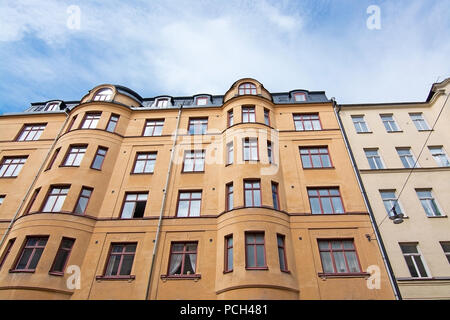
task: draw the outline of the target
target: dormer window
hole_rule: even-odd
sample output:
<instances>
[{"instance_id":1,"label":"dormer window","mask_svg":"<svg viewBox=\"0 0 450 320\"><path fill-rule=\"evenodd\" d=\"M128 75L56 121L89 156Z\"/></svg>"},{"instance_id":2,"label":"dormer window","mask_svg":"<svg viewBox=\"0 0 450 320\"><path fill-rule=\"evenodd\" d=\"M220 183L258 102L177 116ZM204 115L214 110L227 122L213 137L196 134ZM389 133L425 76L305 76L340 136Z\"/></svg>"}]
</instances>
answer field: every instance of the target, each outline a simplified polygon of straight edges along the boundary
<instances>
[{"instance_id":1,"label":"dormer window","mask_svg":"<svg viewBox=\"0 0 450 320\"><path fill-rule=\"evenodd\" d=\"M239 86L239 95L248 95L246 94L256 95L256 86L252 83L244 83Z\"/></svg>"},{"instance_id":2,"label":"dormer window","mask_svg":"<svg viewBox=\"0 0 450 320\"><path fill-rule=\"evenodd\" d=\"M43 110L44 111L54 111L58 109L59 108L59 104L61 103L58 102L51 102L47 103Z\"/></svg>"},{"instance_id":3,"label":"dormer window","mask_svg":"<svg viewBox=\"0 0 450 320\"><path fill-rule=\"evenodd\" d=\"M167 107L169 103L169 99L167 98L160 98L162 99L157 99L156 102L156 107Z\"/></svg>"},{"instance_id":4,"label":"dormer window","mask_svg":"<svg viewBox=\"0 0 450 320\"><path fill-rule=\"evenodd\" d=\"M208 98L206 97L199 97L197 98L196 99L196 105L207 105L208 101Z\"/></svg>"},{"instance_id":5,"label":"dormer window","mask_svg":"<svg viewBox=\"0 0 450 320\"><path fill-rule=\"evenodd\" d=\"M109 88L105 88L98 91L95 95L93 100L96 101L107 101L111 100L113 94L113 90Z\"/></svg>"},{"instance_id":6,"label":"dormer window","mask_svg":"<svg viewBox=\"0 0 450 320\"><path fill-rule=\"evenodd\" d=\"M306 101L306 94L302 92L298 92L294 93L294 101L297 102L301 102Z\"/></svg>"}]
</instances>

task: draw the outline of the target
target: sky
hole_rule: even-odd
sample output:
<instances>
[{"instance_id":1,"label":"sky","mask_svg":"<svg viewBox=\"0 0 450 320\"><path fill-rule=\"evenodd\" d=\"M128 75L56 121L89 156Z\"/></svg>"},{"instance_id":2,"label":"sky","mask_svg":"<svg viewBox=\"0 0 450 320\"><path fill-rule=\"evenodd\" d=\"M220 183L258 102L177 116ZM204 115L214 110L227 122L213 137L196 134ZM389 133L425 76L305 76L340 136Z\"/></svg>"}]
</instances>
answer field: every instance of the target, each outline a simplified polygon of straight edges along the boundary
<instances>
[{"instance_id":1,"label":"sky","mask_svg":"<svg viewBox=\"0 0 450 320\"><path fill-rule=\"evenodd\" d=\"M123 85L135 91L143 97L195 95L201 93L224 94L236 80L246 77L256 78L271 92L284 92L296 89L325 91L328 98L335 97L338 103L362 103L424 101L433 83L441 81L450 76L450 1L446 0L295 0L225 0L173 0L131 1L0 0L0 113L24 111L33 102L42 102L54 99L79 100L95 86L106 83Z\"/></svg>"}]
</instances>

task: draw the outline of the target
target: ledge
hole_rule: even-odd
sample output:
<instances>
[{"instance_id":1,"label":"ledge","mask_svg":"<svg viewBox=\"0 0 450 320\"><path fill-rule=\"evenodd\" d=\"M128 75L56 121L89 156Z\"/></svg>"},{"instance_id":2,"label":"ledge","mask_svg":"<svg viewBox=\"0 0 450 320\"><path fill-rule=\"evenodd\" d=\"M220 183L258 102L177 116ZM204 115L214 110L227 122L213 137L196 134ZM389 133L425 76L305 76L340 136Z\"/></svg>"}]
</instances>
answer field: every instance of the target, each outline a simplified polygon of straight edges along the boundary
<instances>
[{"instance_id":1,"label":"ledge","mask_svg":"<svg viewBox=\"0 0 450 320\"><path fill-rule=\"evenodd\" d=\"M439 216L426 216L429 218L448 218L448 216L446 215L443 215Z\"/></svg>"},{"instance_id":2,"label":"ledge","mask_svg":"<svg viewBox=\"0 0 450 320\"><path fill-rule=\"evenodd\" d=\"M35 273L35 270L21 270L15 269L11 269L10 268L9 273Z\"/></svg>"},{"instance_id":3,"label":"ledge","mask_svg":"<svg viewBox=\"0 0 450 320\"><path fill-rule=\"evenodd\" d=\"M413 282L428 281L450 281L450 277L399 277L395 279L398 281L409 281Z\"/></svg>"},{"instance_id":4,"label":"ledge","mask_svg":"<svg viewBox=\"0 0 450 320\"><path fill-rule=\"evenodd\" d=\"M96 279L97 281L102 280L128 280L130 281L135 280L135 275L129 275L127 276L96 276Z\"/></svg>"},{"instance_id":5,"label":"ledge","mask_svg":"<svg viewBox=\"0 0 450 320\"><path fill-rule=\"evenodd\" d=\"M201 279L201 274L191 274L189 275L161 275L160 277L163 281L164 282L167 280L190 280L199 281L197 280Z\"/></svg>"},{"instance_id":6,"label":"ledge","mask_svg":"<svg viewBox=\"0 0 450 320\"><path fill-rule=\"evenodd\" d=\"M361 272L359 273L318 273L318 276L323 279L330 278L361 278L370 277L371 274L366 272Z\"/></svg>"}]
</instances>

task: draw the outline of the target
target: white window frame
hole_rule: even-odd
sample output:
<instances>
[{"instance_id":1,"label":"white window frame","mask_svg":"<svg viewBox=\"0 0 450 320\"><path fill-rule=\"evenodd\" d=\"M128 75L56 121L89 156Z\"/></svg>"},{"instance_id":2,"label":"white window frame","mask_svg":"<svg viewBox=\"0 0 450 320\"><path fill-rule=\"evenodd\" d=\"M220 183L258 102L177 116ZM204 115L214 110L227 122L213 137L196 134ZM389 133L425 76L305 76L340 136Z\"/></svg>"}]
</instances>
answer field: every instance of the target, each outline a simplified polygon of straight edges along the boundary
<instances>
[{"instance_id":1,"label":"white window frame","mask_svg":"<svg viewBox=\"0 0 450 320\"><path fill-rule=\"evenodd\" d=\"M366 121L365 120L364 115L352 115L351 118L354 125L355 129L357 133L367 133L371 132L369 127ZM363 129L361 124L365 124L364 125L366 128L366 130L361 130ZM357 120L357 118L361 118L361 120Z\"/></svg>"},{"instance_id":2,"label":"white window frame","mask_svg":"<svg viewBox=\"0 0 450 320\"><path fill-rule=\"evenodd\" d=\"M414 168L414 164L417 169L419 167L419 163L415 161L417 160L412 152L412 149L409 147L397 147L396 150L399 157L405 169L406 168ZM408 151L408 154L406 155L401 155L399 151ZM406 167L403 161L402 158L405 158L405 161L410 165ZM409 162L413 161L412 162L412 163Z\"/></svg>"},{"instance_id":3,"label":"white window frame","mask_svg":"<svg viewBox=\"0 0 450 320\"><path fill-rule=\"evenodd\" d=\"M420 275L420 271L417 266L417 264L414 258L411 258L412 261L414 265L416 271L419 276L417 277L413 277L415 276L411 275L412 278L423 278L421 279L427 278L431 278L431 273L426 263L422 253L419 247L418 243L399 243L402 255L403 255L406 266L410 273L409 268L407 264L406 259L407 256L412 257L416 257L418 256L422 263L427 274L425 277ZM401 249L401 245L414 245L417 251L417 253L403 253L403 250Z\"/></svg>"},{"instance_id":4,"label":"white window frame","mask_svg":"<svg viewBox=\"0 0 450 320\"><path fill-rule=\"evenodd\" d=\"M428 146L428 148L433 158L439 166L440 167L449 167L450 165L450 161L443 147L444 146ZM438 151L440 152L434 153L432 149L436 149L439 148L440 150ZM442 159L445 159L446 163L443 163Z\"/></svg>"},{"instance_id":5,"label":"white window frame","mask_svg":"<svg viewBox=\"0 0 450 320\"><path fill-rule=\"evenodd\" d=\"M427 188L429 189L415 189L418 198L420 203L421 203L422 207L425 212L427 217L437 217L446 216L443 212L443 211L435 197L431 188ZM429 207L433 213L432 216L428 214L422 201L426 201L428 209ZM421 192L429 192L431 197L427 197L421 198L418 193ZM431 200L434 203L436 207L439 211L439 215L437 215L433 208L434 207L430 204Z\"/></svg>"},{"instance_id":6,"label":"white window frame","mask_svg":"<svg viewBox=\"0 0 450 320\"><path fill-rule=\"evenodd\" d=\"M418 131L426 131L430 130L430 128L427 122L423 116L423 113L419 112L420 113L409 113L410 117ZM414 119L414 116L419 116L419 118Z\"/></svg>"},{"instance_id":7,"label":"white window frame","mask_svg":"<svg viewBox=\"0 0 450 320\"><path fill-rule=\"evenodd\" d=\"M385 169L386 167L384 162L380 154L379 153L379 149L377 148L366 148L365 150L364 148L364 153L369 164L369 166L371 170L378 170ZM376 158L374 157L378 157L380 161L382 166L381 168L376 165L376 168L372 168L372 167L370 164L371 163L369 159L370 158ZM375 156L368 156L366 152L368 151L374 151L378 154ZM375 164L378 162L374 161Z\"/></svg>"},{"instance_id":8,"label":"white window frame","mask_svg":"<svg viewBox=\"0 0 450 320\"><path fill-rule=\"evenodd\" d=\"M397 122L394 117L393 114L380 114L380 117L385 128L387 132L400 132L401 130L401 129L397 123ZM391 117L391 119L386 120L382 118L385 117ZM397 130L394 130L393 125L395 125L396 129Z\"/></svg>"}]
</instances>

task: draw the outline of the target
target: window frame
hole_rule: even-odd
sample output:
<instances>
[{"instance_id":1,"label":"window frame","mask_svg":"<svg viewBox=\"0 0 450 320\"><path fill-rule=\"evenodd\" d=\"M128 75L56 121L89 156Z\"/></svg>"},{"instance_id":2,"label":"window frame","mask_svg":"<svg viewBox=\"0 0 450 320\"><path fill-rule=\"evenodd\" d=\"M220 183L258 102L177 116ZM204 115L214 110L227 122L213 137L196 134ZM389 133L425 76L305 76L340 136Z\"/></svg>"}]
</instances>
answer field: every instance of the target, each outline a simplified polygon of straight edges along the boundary
<instances>
[{"instance_id":1,"label":"window frame","mask_svg":"<svg viewBox=\"0 0 450 320\"><path fill-rule=\"evenodd\" d=\"M165 120L166 119L157 118L159 119L146 119L141 136L145 137L162 136ZM152 128L151 131L152 134L148 135L145 134L147 130L147 128ZM160 130L161 130L160 134L155 134L156 127L161 128ZM149 123L152 123L152 125L149 125Z\"/></svg>"},{"instance_id":2,"label":"window frame","mask_svg":"<svg viewBox=\"0 0 450 320\"><path fill-rule=\"evenodd\" d=\"M84 158L88 148L88 144L73 144L68 146L68 148L61 164L60 163L60 167L80 167ZM75 154L73 161L72 159L72 164L67 164L68 158L69 158L71 154ZM78 165L73 165L73 164L80 154L82 155ZM72 152L72 149L85 149L84 152Z\"/></svg>"},{"instance_id":3,"label":"window frame","mask_svg":"<svg viewBox=\"0 0 450 320\"><path fill-rule=\"evenodd\" d=\"M272 195L273 209L278 210L280 211L281 209L280 205L279 188L279 183L275 182L276 181L271 181L271 191ZM275 191L274 189L275 186ZM274 197L275 195L275 199Z\"/></svg>"},{"instance_id":4,"label":"window frame","mask_svg":"<svg viewBox=\"0 0 450 320\"><path fill-rule=\"evenodd\" d=\"M28 234L25 238L18 255L13 265L14 267L9 272L16 272L33 273L35 272L41 258L44 253L49 237L48 235L38 235L28 236ZM17 268L21 260L26 249L32 249L32 251L28 258L24 269L20 269ZM36 249L42 249L36 264L35 268L28 268L35 255ZM36 239L36 245L28 246L27 244L30 239ZM45 240L45 245L37 245L41 240Z\"/></svg>"},{"instance_id":5,"label":"window frame","mask_svg":"<svg viewBox=\"0 0 450 320\"><path fill-rule=\"evenodd\" d=\"M302 92L296 92L294 93L293 94L293 98L294 102L303 102L307 101L307 98L306 93ZM299 97L302 96L303 98L302 100L298 100L297 97Z\"/></svg>"},{"instance_id":6,"label":"window frame","mask_svg":"<svg viewBox=\"0 0 450 320\"><path fill-rule=\"evenodd\" d=\"M73 210L71 212L77 215L85 215L91 198L92 198L92 194L94 190L94 188L85 186L81 186L83 187L81 188L76 202ZM82 198L87 199L87 201L84 209L83 212L79 213L80 212L76 212L76 210L81 199ZM90 193L88 197L84 196L82 192L86 190L91 192Z\"/></svg>"},{"instance_id":7,"label":"window frame","mask_svg":"<svg viewBox=\"0 0 450 320\"><path fill-rule=\"evenodd\" d=\"M244 162L247 161L259 161L259 141L258 137L246 137L242 138L242 158ZM245 154L245 150L248 149L248 153L249 159L246 159ZM256 159L251 159L252 155L256 150ZM256 141L256 146L251 143L255 143Z\"/></svg>"},{"instance_id":8,"label":"window frame","mask_svg":"<svg viewBox=\"0 0 450 320\"><path fill-rule=\"evenodd\" d=\"M225 207L226 211L230 211L230 210L234 209L234 187L233 182L230 182L226 184L225 189L225 202L226 206ZM230 195L231 197L231 202L232 202L230 207ZM230 192L230 188L231 186L231 190Z\"/></svg>"},{"instance_id":9,"label":"window frame","mask_svg":"<svg viewBox=\"0 0 450 320\"><path fill-rule=\"evenodd\" d=\"M175 216L178 218L184 218L201 217L201 210L203 194L201 189L196 189L198 190L179 190L178 195L177 201L176 214ZM180 203L182 201L188 201L188 205L187 214L186 216L181 216L179 215ZM199 201L199 210L198 215L191 215L191 206L193 201ZM181 199L181 194L189 194L189 198L183 199ZM200 193L200 198L193 198L192 195L194 193Z\"/></svg>"},{"instance_id":10,"label":"window frame","mask_svg":"<svg viewBox=\"0 0 450 320\"><path fill-rule=\"evenodd\" d=\"M227 160L226 165L230 165L234 163L234 141L231 141L226 144L227 151L226 149L226 154Z\"/></svg>"},{"instance_id":11,"label":"window frame","mask_svg":"<svg viewBox=\"0 0 450 320\"><path fill-rule=\"evenodd\" d=\"M430 278L431 276L430 270L429 270L423 257L423 255L419 247L419 243L417 242L399 242L400 249L408 270L412 278ZM403 250L402 245L405 246L414 246L417 252L418 253L405 253ZM415 276L412 274L406 257L411 257L411 260L413 263L417 276ZM413 258L415 257L419 257L421 263L426 274L426 276L422 276L420 270L420 269L417 265L416 259Z\"/></svg>"},{"instance_id":12,"label":"window frame","mask_svg":"<svg viewBox=\"0 0 450 320\"><path fill-rule=\"evenodd\" d=\"M289 273L288 263L287 259L286 244L286 236L282 234L278 233L276 234L277 244L277 248L279 260L280 267L280 271ZM284 268L282 268L282 266L280 256L280 248L283 252L283 258ZM280 246L279 240L280 238L282 242L282 246Z\"/></svg>"},{"instance_id":13,"label":"window frame","mask_svg":"<svg viewBox=\"0 0 450 320\"><path fill-rule=\"evenodd\" d=\"M256 123L256 107L252 105L243 105L241 108L241 122L244 123ZM244 121L245 117L246 115L247 121ZM253 121L251 121L252 119L253 117Z\"/></svg>"},{"instance_id":14,"label":"window frame","mask_svg":"<svg viewBox=\"0 0 450 320\"><path fill-rule=\"evenodd\" d=\"M345 214L346 212L341 192L339 187L307 187L307 193L309 201L311 213L311 215L333 215L337 214L338 215ZM330 200L331 207L333 212L329 213L325 213L324 211L323 204L321 200L323 198L329 198ZM322 212L318 213L314 213L313 211L313 207L311 203L311 198L318 198L320 210ZM332 199L333 198L337 197L338 196L339 197L341 206L342 206L342 212L336 212ZM328 194L329 195L320 195L320 190L327 190ZM335 189L338 193L338 195L331 195L330 191ZM317 197L316 195L312 196L310 195L310 191L316 191Z\"/></svg>"},{"instance_id":15,"label":"window frame","mask_svg":"<svg viewBox=\"0 0 450 320\"><path fill-rule=\"evenodd\" d=\"M441 167L450 167L450 161L446 152L443 147L444 146L428 146L428 149L434 160L440 168ZM447 165L444 165L444 162L443 164L442 159L445 159ZM433 150L435 150L439 148L440 149L439 152L433 152ZM439 162L438 160L439 158Z\"/></svg>"},{"instance_id":16,"label":"window frame","mask_svg":"<svg viewBox=\"0 0 450 320\"><path fill-rule=\"evenodd\" d=\"M191 135L206 135L208 132L208 117L189 117L188 122L188 134ZM201 133L196 133L196 126L199 126L200 123ZM191 133L191 129L192 127L192 131Z\"/></svg>"},{"instance_id":17,"label":"window frame","mask_svg":"<svg viewBox=\"0 0 450 320\"><path fill-rule=\"evenodd\" d=\"M145 216L145 210L147 209L148 195L149 193L146 191L128 191L130 192L125 192L121 207L119 219L122 220L126 220L143 219ZM134 217L136 211L136 207L138 202L144 202L144 200L140 200L138 199L140 195L146 195L145 204L142 215L142 217ZM131 217L127 217L125 218L123 217L124 211L125 206L127 202L131 202L135 204L134 205L132 211ZM136 200L127 200L127 196L129 196L130 195L136 195Z\"/></svg>"},{"instance_id":18,"label":"window frame","mask_svg":"<svg viewBox=\"0 0 450 320\"><path fill-rule=\"evenodd\" d=\"M329 148L326 144L322 146L299 146L299 153L302 166L303 169L327 169L334 168L330 153ZM320 166L314 166L313 156L318 156L318 157L320 161ZM330 165L328 166L324 166L323 163L322 156L326 156L328 159ZM310 161L311 165L310 167L306 167L305 164L303 157L308 157L309 161ZM307 150L309 154L302 154L302 150ZM326 149L326 153L322 153L321 154L320 149ZM317 149L317 153L313 153L310 151L314 149Z\"/></svg>"},{"instance_id":19,"label":"window frame","mask_svg":"<svg viewBox=\"0 0 450 320\"><path fill-rule=\"evenodd\" d=\"M58 213L62 212L61 210L57 211L53 211L57 202L58 201L60 196L64 196L64 199L61 205L61 209L63 208L65 201L70 190L71 185L65 184L61 184L63 185L50 185L48 189L45 197L40 209L40 212L47 213ZM52 210L50 211L43 211L46 206L50 196L54 196L55 194L57 197L54 203L53 202ZM67 191L65 194L63 193L54 194L52 193L53 189L67 189Z\"/></svg>"},{"instance_id":20,"label":"window frame","mask_svg":"<svg viewBox=\"0 0 450 320\"><path fill-rule=\"evenodd\" d=\"M424 117L422 112L412 112L414 113L409 113L409 115L415 126L418 131L429 131L431 130L430 127ZM420 116L420 118L419 118L414 119L414 116ZM420 123L419 125L417 124Z\"/></svg>"},{"instance_id":21,"label":"window frame","mask_svg":"<svg viewBox=\"0 0 450 320\"><path fill-rule=\"evenodd\" d=\"M433 192L432 188L416 188L415 190L420 203L421 203L422 207L425 212L427 217L441 217L446 216L437 201L433 193ZM435 214L437 213L433 210L433 214L429 215L422 201L426 201L426 204L427 202L429 208L433 208L433 207L434 204L435 209L437 209L439 214ZM422 199L418 192L429 192L430 196L422 197ZM431 202L432 204L429 203Z\"/></svg>"},{"instance_id":22,"label":"window frame","mask_svg":"<svg viewBox=\"0 0 450 320\"><path fill-rule=\"evenodd\" d=\"M206 163L205 158L206 160L206 150L203 149L199 150L195 149L191 149L189 150L185 150L184 153L182 167L181 173L204 173L205 171ZM188 171L185 169L186 161L187 159L192 160L192 164L193 164L192 170ZM195 170L197 165L198 166L202 167L202 170ZM200 157L197 157L197 155L200 151ZM189 159L188 157L189 154Z\"/></svg>"},{"instance_id":23,"label":"window frame","mask_svg":"<svg viewBox=\"0 0 450 320\"><path fill-rule=\"evenodd\" d=\"M447 258L448 262L450 263L450 241L441 241L439 242L446 258ZM448 249L449 251L445 251L445 250L444 246L448 246ZM0 267L1 269L1 264Z\"/></svg>"},{"instance_id":24,"label":"window frame","mask_svg":"<svg viewBox=\"0 0 450 320\"><path fill-rule=\"evenodd\" d=\"M136 278L132 273L135 261L136 254L138 245L138 241L132 241L128 242L111 242L110 245L105 266L100 278L107 279L125 279ZM131 263L130 274L128 275L120 275L120 273L123 261L124 255L130 255L133 254L133 259ZM116 275L108 275L107 273L110 262L113 255L120 255L120 259L118 269ZM132 253L126 251L126 245L135 245L135 251ZM113 246L123 246L122 250L119 254L113 252Z\"/></svg>"},{"instance_id":25,"label":"window frame","mask_svg":"<svg viewBox=\"0 0 450 320\"><path fill-rule=\"evenodd\" d=\"M224 238L224 269L223 273L228 273L233 272L234 266L234 242L233 235L232 233L227 235ZM229 253L231 250L231 268L229 268ZM229 240L230 238L231 240L231 245L230 247Z\"/></svg>"},{"instance_id":26,"label":"window frame","mask_svg":"<svg viewBox=\"0 0 450 320\"><path fill-rule=\"evenodd\" d=\"M207 105L208 103L209 98L204 96L199 96L201 97L196 97L196 105L199 106ZM203 103L199 103L199 101L206 101Z\"/></svg>"},{"instance_id":27,"label":"window frame","mask_svg":"<svg viewBox=\"0 0 450 320\"><path fill-rule=\"evenodd\" d=\"M114 90L111 88L99 88L101 89L97 90L93 96L92 101L100 101L98 102L112 101L112 99L114 95ZM106 94L103 92L109 92L111 93Z\"/></svg>"},{"instance_id":28,"label":"window frame","mask_svg":"<svg viewBox=\"0 0 450 320\"><path fill-rule=\"evenodd\" d=\"M0 178L17 178L25 165L28 159L28 155L23 155L25 156L4 156L1 161L0 164L0 173L5 165L6 169L0 174ZM6 174L11 166L15 166L15 167L11 173L12 174L7 176L4 174ZM7 164L5 163L10 160L10 163ZM15 163L14 162L14 161L19 161Z\"/></svg>"},{"instance_id":29,"label":"window frame","mask_svg":"<svg viewBox=\"0 0 450 320\"><path fill-rule=\"evenodd\" d=\"M257 95L257 87L254 83L250 82L243 82L245 83L241 83L238 88L238 94L239 96L244 95Z\"/></svg>"},{"instance_id":30,"label":"window frame","mask_svg":"<svg viewBox=\"0 0 450 320\"><path fill-rule=\"evenodd\" d=\"M41 188L42 187L37 187L33 192L32 196L25 209L23 214L26 215L30 213L31 209L34 204L36 199L40 192Z\"/></svg>"},{"instance_id":31,"label":"window frame","mask_svg":"<svg viewBox=\"0 0 450 320\"><path fill-rule=\"evenodd\" d=\"M198 257L199 249L198 251L199 241L171 241L169 252L169 258L166 277L173 278L182 278L197 277L201 276L197 273L198 267ZM196 258L195 263L195 268L194 273L190 274L183 274L186 254L194 254L193 251L187 251L187 246L192 244L196 244L195 253ZM172 254L182 254L181 265L181 273L177 275L175 274L170 274L170 268L172 260ZM173 244L183 244L183 251L173 251Z\"/></svg>"},{"instance_id":32,"label":"window frame","mask_svg":"<svg viewBox=\"0 0 450 320\"><path fill-rule=\"evenodd\" d=\"M395 204L397 214L405 214L396 194L396 190L394 189L381 189L379 190L380 196L381 198L386 211L389 217L393 217L394 213L392 209L395 206L391 203ZM388 197L386 194L386 197L383 197L383 192L384 194L389 193L393 193L395 197ZM388 210L388 206L387 208L386 203L389 203L389 212Z\"/></svg>"},{"instance_id":33,"label":"window frame","mask_svg":"<svg viewBox=\"0 0 450 320\"><path fill-rule=\"evenodd\" d=\"M322 274L327 275L348 275L361 274L363 271L354 238L317 238L317 244L319 251L319 257L321 261L322 269ZM342 252L344 259L347 272L337 272L337 265L334 256L334 252ZM348 252L354 252L359 271L357 272L350 272L349 262L345 253ZM325 272L324 263L320 252L329 252L331 259L333 270L333 272ZM341 242L341 249L332 249L332 243L333 241ZM344 241L351 241L354 249L346 249L344 246ZM320 248L320 242L328 242L328 249L326 250Z\"/></svg>"},{"instance_id":34,"label":"window frame","mask_svg":"<svg viewBox=\"0 0 450 320\"><path fill-rule=\"evenodd\" d=\"M371 131L366 121L365 120L365 115L351 115L352 123L354 124L355 130L357 134L364 133L371 133ZM366 130L359 130L364 128L363 127L363 126L365 126ZM358 120L358 118L360 119L362 120Z\"/></svg>"},{"instance_id":35,"label":"window frame","mask_svg":"<svg viewBox=\"0 0 450 320\"><path fill-rule=\"evenodd\" d=\"M294 129L294 130L299 132L312 131L322 131L323 129L319 113L293 113ZM305 129L305 125L306 121L310 123L312 129L308 130L309 129ZM314 122L314 121L318 121L319 129L315 129ZM297 123L300 122L303 129L298 129ZM313 118L313 117L317 116L317 119ZM309 119L305 119L305 117L309 117Z\"/></svg>"},{"instance_id":36,"label":"window frame","mask_svg":"<svg viewBox=\"0 0 450 320\"><path fill-rule=\"evenodd\" d=\"M143 151L141 152L136 152L131 173L132 174L153 174L154 172L155 167L157 158L157 151L149 151L147 152ZM136 172L136 166L138 161L143 161L144 163L143 171L141 172ZM146 168L149 162L153 162L153 170L149 172L145 172L145 168ZM148 158L144 159L139 159L138 160L139 156L145 156ZM154 155L154 159L148 157L153 157Z\"/></svg>"},{"instance_id":37,"label":"window frame","mask_svg":"<svg viewBox=\"0 0 450 320\"><path fill-rule=\"evenodd\" d=\"M265 242L265 232L263 231L245 231L244 235L245 247L245 269L248 270L268 270L267 261L266 247ZM258 258L256 245L257 246L262 244L263 248L264 260L264 265L262 266L258 266L258 262L257 264ZM248 258L247 247L250 245L254 246L253 247L253 253L255 265L254 267L250 266L249 267L249 262ZM254 243L247 243L247 238L249 235L253 235L255 239ZM256 238L257 235L262 235L263 242L261 243L257 243Z\"/></svg>"},{"instance_id":38,"label":"window frame","mask_svg":"<svg viewBox=\"0 0 450 320\"><path fill-rule=\"evenodd\" d=\"M244 186L243 190L244 196L243 195L244 203L244 207L247 208L251 208L255 207L257 208L262 207L262 199L261 180L259 179L244 179L243 182ZM246 191L251 191L252 197L251 201L252 205L248 206L247 205ZM259 190L259 201L260 201L259 205L255 205L255 192ZM252 187L247 189L246 184L247 183L251 183ZM258 183L259 187L258 188L254 188L254 183Z\"/></svg>"},{"instance_id":39,"label":"window frame","mask_svg":"<svg viewBox=\"0 0 450 320\"><path fill-rule=\"evenodd\" d=\"M103 167L104 162L108 151L109 150L107 147L101 146L99 145L94 156L90 166L90 169L97 170L101 171ZM103 157L102 162L101 160L100 167L98 168L94 167L94 163L96 162L97 157ZM104 155L99 154L100 149L101 150L105 152Z\"/></svg>"},{"instance_id":40,"label":"window frame","mask_svg":"<svg viewBox=\"0 0 450 320\"><path fill-rule=\"evenodd\" d=\"M63 276L72 252L76 239L68 237L62 237L60 244L54 258L53 262L49 271L49 274L54 275L58 275ZM58 256L60 253L60 251L68 251L68 253L65 259L63 266L62 271L60 271L54 270L57 260ZM62 248L64 240L71 240L72 242L70 248Z\"/></svg>"},{"instance_id":41,"label":"window frame","mask_svg":"<svg viewBox=\"0 0 450 320\"><path fill-rule=\"evenodd\" d=\"M37 141L39 140L46 127L47 123L33 123L31 124L24 124L21 129L20 131L14 140L14 141L18 142ZM32 139L28 139L28 138L33 132L34 134L32 137ZM21 139L21 138L26 131L28 131L23 139ZM37 128L37 131L32 129ZM27 130L27 128L31 129Z\"/></svg>"},{"instance_id":42,"label":"window frame","mask_svg":"<svg viewBox=\"0 0 450 320\"><path fill-rule=\"evenodd\" d=\"M99 123L102 115L102 112L86 112L80 124L78 129L85 130L90 130L97 129ZM88 126L86 127L85 128L85 123L88 121L90 121ZM96 126L92 127L92 125L94 122Z\"/></svg>"},{"instance_id":43,"label":"window frame","mask_svg":"<svg viewBox=\"0 0 450 320\"><path fill-rule=\"evenodd\" d=\"M56 149L55 150L45 170L44 171L52 170L50 169L52 168L61 149L61 147L60 147Z\"/></svg>"},{"instance_id":44,"label":"window frame","mask_svg":"<svg viewBox=\"0 0 450 320\"><path fill-rule=\"evenodd\" d=\"M74 115L71 120L67 128L66 133L67 133L73 130L75 122L77 118L78 114L76 115Z\"/></svg>"},{"instance_id":45,"label":"window frame","mask_svg":"<svg viewBox=\"0 0 450 320\"><path fill-rule=\"evenodd\" d=\"M397 122L395 119L393 114L380 114L380 117L385 128L387 133L397 132L401 132L402 131ZM391 119L383 119L383 117L391 117ZM395 125L396 129L394 130L393 128Z\"/></svg>"},{"instance_id":46,"label":"window frame","mask_svg":"<svg viewBox=\"0 0 450 320\"><path fill-rule=\"evenodd\" d=\"M234 111L235 110L231 109L227 111L227 128L228 128L234 125Z\"/></svg>"},{"instance_id":47,"label":"window frame","mask_svg":"<svg viewBox=\"0 0 450 320\"><path fill-rule=\"evenodd\" d=\"M0 261L0 271L3 266L10 253L13 246L16 240L15 236L14 238L9 239L6 247L1 256Z\"/></svg>"},{"instance_id":48,"label":"window frame","mask_svg":"<svg viewBox=\"0 0 450 320\"><path fill-rule=\"evenodd\" d=\"M364 148L363 150L369 165L371 171L372 170L381 170L386 168L385 164L380 154L379 153L379 149L377 148ZM372 155L368 156L367 153L368 152L374 152L375 150L376 154L377 155ZM378 167L378 163L374 160L376 158L378 158L380 163L381 163L381 167ZM373 162L374 163L376 168L372 167L371 160L370 162L369 158L372 159Z\"/></svg>"},{"instance_id":49,"label":"window frame","mask_svg":"<svg viewBox=\"0 0 450 320\"><path fill-rule=\"evenodd\" d=\"M120 120L120 115L113 113L112 113L105 128L105 131L112 133L115 133L116 128L118 124L119 118ZM113 130L109 130L110 124L112 124L114 125L112 129ZM116 120L113 120L113 118L116 118Z\"/></svg>"},{"instance_id":50,"label":"window frame","mask_svg":"<svg viewBox=\"0 0 450 320\"><path fill-rule=\"evenodd\" d=\"M270 110L268 108L264 108L263 110L264 114L264 122L267 126L271 126L270 115Z\"/></svg>"}]
</instances>

